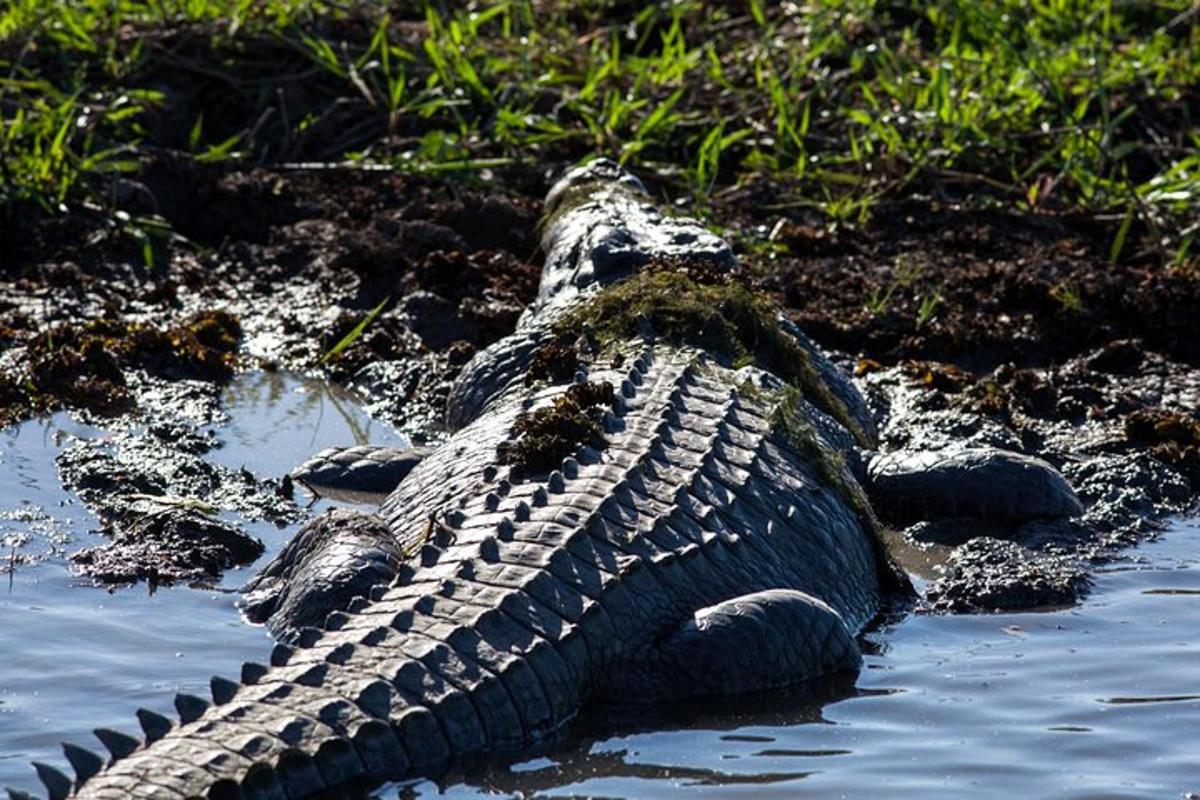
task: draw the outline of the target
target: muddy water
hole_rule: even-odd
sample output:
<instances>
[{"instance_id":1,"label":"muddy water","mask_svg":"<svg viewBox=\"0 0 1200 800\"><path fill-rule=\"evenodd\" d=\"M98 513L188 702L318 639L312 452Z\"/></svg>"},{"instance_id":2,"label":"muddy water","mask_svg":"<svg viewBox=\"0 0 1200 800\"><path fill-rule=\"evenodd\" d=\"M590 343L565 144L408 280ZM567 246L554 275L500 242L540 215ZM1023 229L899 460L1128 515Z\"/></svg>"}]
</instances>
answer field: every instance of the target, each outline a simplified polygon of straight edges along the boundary
<instances>
[{"instance_id":1,"label":"muddy water","mask_svg":"<svg viewBox=\"0 0 1200 800\"><path fill-rule=\"evenodd\" d=\"M947 617L912 616L868 634L866 666L855 686L831 690L821 697L793 693L746 700L718 710L710 705L659 712L625 710L589 720L583 733L551 753L445 786L424 782L404 787L404 796L468 798L485 796L728 797L855 797L885 789L887 797L1181 797L1200 790L1200 532L1196 521L1178 521L1162 536L1100 572L1092 596L1077 608L1045 613ZM103 432L60 415L0 433L0 537L28 536L24 550L54 555L0 577L0 786L36 789L28 761L38 759L61 765L60 739L89 743L91 727L135 728L131 711L141 705L167 713L176 690L204 694L209 674L235 673L243 660L262 660L268 646L265 632L240 621L231 591L248 573L233 571L219 587L107 591L84 586L65 569L64 553L91 543L93 519L60 490L52 459L67 437L102 437ZM344 398L294 376L251 374L237 380L226 396L227 421L213 427L225 445L211 457L265 475L281 474L310 452L339 442L402 442ZM289 533L263 523L249 526L273 554ZM378 795L395 798L400 787L386 787Z\"/></svg>"}]
</instances>

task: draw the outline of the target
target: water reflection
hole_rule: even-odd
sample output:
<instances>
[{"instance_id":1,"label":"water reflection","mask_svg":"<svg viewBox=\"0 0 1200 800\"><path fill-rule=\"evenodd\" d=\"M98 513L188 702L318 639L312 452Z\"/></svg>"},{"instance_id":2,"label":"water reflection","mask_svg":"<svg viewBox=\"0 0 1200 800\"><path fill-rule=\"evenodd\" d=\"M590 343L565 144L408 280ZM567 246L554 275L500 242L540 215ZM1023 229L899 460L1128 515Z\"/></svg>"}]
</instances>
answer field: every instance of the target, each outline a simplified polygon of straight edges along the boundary
<instances>
[{"instance_id":1,"label":"water reflection","mask_svg":"<svg viewBox=\"0 0 1200 800\"><path fill-rule=\"evenodd\" d=\"M631 779L639 781L671 781L693 786L725 786L781 783L807 777L808 770L752 771L674 763L649 763L639 759L637 741L644 735L672 738L688 731L705 730L722 742L754 744L760 748L747 754L752 757L805 756L804 751L761 749L762 744L777 742L773 736L740 733L748 729L830 724L821 711L829 703L863 694L855 685L854 676L838 676L814 684L732 698L714 698L670 705L615 704L592 707L576 722L568 739L545 748L541 766L531 767L526 760L522 764L484 771L472 776L471 783L489 793L525 795L534 794L584 782L601 775L609 779ZM846 754L847 750L812 750L807 757Z\"/></svg>"},{"instance_id":2,"label":"water reflection","mask_svg":"<svg viewBox=\"0 0 1200 800\"><path fill-rule=\"evenodd\" d=\"M368 444L403 446L410 444L410 438L365 415L351 393L317 379L286 372L260 372L242 375L226 389L222 399L223 405L230 413L230 420L219 430L224 447L213 455L216 460L233 467L245 466L258 474L275 475L284 473L316 452L329 447Z\"/></svg>"}]
</instances>

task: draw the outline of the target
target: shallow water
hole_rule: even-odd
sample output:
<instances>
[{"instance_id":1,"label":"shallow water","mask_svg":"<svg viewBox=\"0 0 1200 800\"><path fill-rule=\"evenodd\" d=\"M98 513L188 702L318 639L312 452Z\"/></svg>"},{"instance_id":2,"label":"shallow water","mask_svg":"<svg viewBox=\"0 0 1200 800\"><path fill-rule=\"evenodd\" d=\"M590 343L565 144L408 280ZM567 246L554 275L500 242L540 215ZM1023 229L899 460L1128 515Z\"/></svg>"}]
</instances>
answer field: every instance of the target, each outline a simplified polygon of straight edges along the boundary
<instances>
[{"instance_id":1,"label":"shallow water","mask_svg":"<svg viewBox=\"0 0 1200 800\"><path fill-rule=\"evenodd\" d=\"M1077 608L1048 613L945 617L912 616L866 635L871 652L855 687L821 698L793 694L747 699L718 710L711 707L629 712L590 721L584 732L552 753L443 787L427 781L405 788L409 796L463 798L523 795L633 797L857 797L883 789L888 797L1180 797L1200 790L1200 531L1197 521L1176 521L1162 538L1132 551L1098 575L1093 595ZM205 694L209 674L235 674L243 660L263 660L268 647L265 632L240 620L228 589L242 583L249 571L231 571L220 589L166 588L149 595L143 587L107 593L69 575L62 553L93 543L91 515L61 491L52 461L64 437L104 435L61 414L0 433L0 540L11 533L29 533L37 549L56 548L60 554L38 564L18 566L9 586L0 581L0 786L37 789L28 761L38 759L61 765L60 739L94 745L87 731L100 725L135 731L132 713L139 705L168 713L175 691ZM287 374L253 374L240 377L226 395L227 421L213 427L224 446L211 457L265 476L282 474L309 453L335 443L404 441L322 386ZM265 523L247 526L274 553L290 532ZM380 791L380 797L396 797L395 787Z\"/></svg>"}]
</instances>

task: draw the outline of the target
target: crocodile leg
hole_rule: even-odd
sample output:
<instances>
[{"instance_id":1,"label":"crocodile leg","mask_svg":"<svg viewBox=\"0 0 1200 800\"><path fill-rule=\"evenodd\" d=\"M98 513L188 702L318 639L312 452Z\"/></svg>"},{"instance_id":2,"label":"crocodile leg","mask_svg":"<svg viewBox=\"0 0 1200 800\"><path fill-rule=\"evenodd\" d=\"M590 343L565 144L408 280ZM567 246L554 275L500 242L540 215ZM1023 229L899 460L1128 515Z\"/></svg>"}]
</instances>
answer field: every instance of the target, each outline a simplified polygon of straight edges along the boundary
<instances>
[{"instance_id":1,"label":"crocodile leg","mask_svg":"<svg viewBox=\"0 0 1200 800\"><path fill-rule=\"evenodd\" d=\"M304 527L270 563L243 588L242 610L251 621L265 623L277 637L285 638L300 627L322 625L331 611L347 609L355 598L366 597L374 587L387 584L395 575L404 557L390 529L377 517L344 509L338 509L318 517Z\"/></svg>"},{"instance_id":2,"label":"crocodile leg","mask_svg":"<svg viewBox=\"0 0 1200 800\"><path fill-rule=\"evenodd\" d=\"M1045 461L1018 453L992 448L974 448L940 452L901 450L872 457L866 464L864 486L877 512L888 519L903 523L925 520L968 518L1015 524L1033 520L1070 517L1082 514L1082 507L1073 490L1061 474Z\"/></svg>"},{"instance_id":3,"label":"crocodile leg","mask_svg":"<svg viewBox=\"0 0 1200 800\"><path fill-rule=\"evenodd\" d=\"M360 445L351 447L337 447L324 450L311 457L292 472L291 477L323 495L339 496L359 494L384 495L391 492L431 450L427 447L398 448L381 446Z\"/></svg>"},{"instance_id":4,"label":"crocodile leg","mask_svg":"<svg viewBox=\"0 0 1200 800\"><path fill-rule=\"evenodd\" d=\"M802 591L774 589L740 596L696 611L692 618L667 633L648 654L617 679L614 689L621 699L663 699L757 691L791 685L839 672L854 672L862 663L858 645L840 614L824 602Z\"/></svg>"}]
</instances>

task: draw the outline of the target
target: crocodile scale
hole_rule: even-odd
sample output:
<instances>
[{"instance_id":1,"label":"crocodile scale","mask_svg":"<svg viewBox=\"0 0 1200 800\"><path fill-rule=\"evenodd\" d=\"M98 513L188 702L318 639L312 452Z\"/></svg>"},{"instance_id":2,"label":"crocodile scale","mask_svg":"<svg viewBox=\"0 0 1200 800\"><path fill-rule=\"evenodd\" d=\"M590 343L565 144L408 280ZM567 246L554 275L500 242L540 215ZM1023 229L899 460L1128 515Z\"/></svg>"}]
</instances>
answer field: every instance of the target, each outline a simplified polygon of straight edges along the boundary
<instances>
[{"instance_id":1,"label":"crocodile scale","mask_svg":"<svg viewBox=\"0 0 1200 800\"><path fill-rule=\"evenodd\" d=\"M211 703L186 695L177 700L180 722L140 711L144 739L99 730L112 760L67 746L77 778L37 765L52 798L295 798L472 766L488 755L517 753L558 733L587 703L762 688L858 663L853 636L880 610L882 568L871 522L840 483L857 485L845 466L838 482L779 427L779 413L801 414L827 441L849 435L831 416L782 392L779 379L755 367L735 368L711 353L642 336L592 360L573 380L613 386L612 403L600 422L604 431L547 474L521 476L499 458L520 416L552 404L573 382L525 387L520 372L552 316L573 301L544 300L513 338L478 356L462 428L412 468L379 511L404 558L393 578L276 646L267 665L246 664L238 680L213 679ZM641 245L618 217L585 226L587 207L561 215L549 235L547 277L557 298L571 282L579 298L623 276L646 258L599 276L613 240L635 255ZM705 246L724 259L728 247L695 223L658 218L648 224L675 231L652 251ZM735 636L787 638L776 646L724 647L731 669L707 669L705 638L740 619ZM601 163L586 174L596 179L624 174ZM642 197L629 215L653 210ZM573 240L561 233L573 223L580 228Z\"/></svg>"},{"instance_id":2,"label":"crocodile scale","mask_svg":"<svg viewBox=\"0 0 1200 800\"><path fill-rule=\"evenodd\" d=\"M546 388L491 410L416 467L383 507L389 525L417 555L409 574L359 610L334 615L323 632L310 630L299 647L278 646L269 669L248 668L248 680L221 703L132 753L83 785L80 797L298 796L358 779L399 777L528 746L569 722L585 700L628 697L639 688L624 686L631 653L635 660L662 631L664 623L724 599L769 588L794 588L824 599L856 630L877 611L876 566L868 538L853 511L772 431L771 408L738 392L739 375L694 351L647 348L628 371L598 370L591 377L625 387L621 409L606 416L603 448L587 447L544 480L510 483L494 454L525 404L545 403L562 388ZM430 517L441 523L430 536Z\"/></svg>"}]
</instances>

